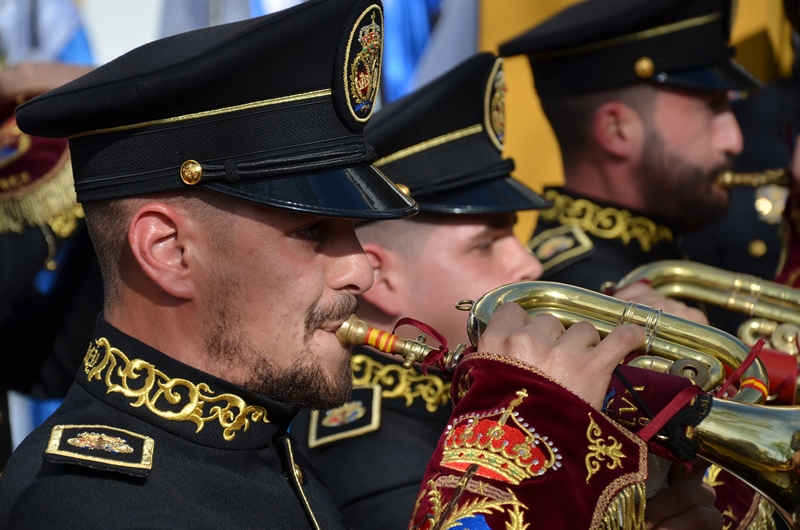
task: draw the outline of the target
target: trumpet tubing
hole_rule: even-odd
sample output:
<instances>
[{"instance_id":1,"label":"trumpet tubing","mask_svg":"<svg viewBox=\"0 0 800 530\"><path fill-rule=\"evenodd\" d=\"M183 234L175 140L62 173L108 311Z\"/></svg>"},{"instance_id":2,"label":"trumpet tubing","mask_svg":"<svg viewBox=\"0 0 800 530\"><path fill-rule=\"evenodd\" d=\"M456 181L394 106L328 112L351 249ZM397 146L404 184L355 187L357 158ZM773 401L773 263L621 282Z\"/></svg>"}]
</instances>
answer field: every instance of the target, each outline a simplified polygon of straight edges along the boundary
<instances>
[{"instance_id":1,"label":"trumpet tubing","mask_svg":"<svg viewBox=\"0 0 800 530\"><path fill-rule=\"evenodd\" d=\"M567 326L584 319L593 322L602 336L619 324L633 323L644 326L648 338L644 354L656 354L660 357L640 357L645 365L650 364L660 372L678 363L681 371L692 371L708 361L710 374L715 364L723 364L735 368L748 354L749 348L739 340L717 329L666 314L647 306L626 302L584 289L551 282L527 282L501 287L486 294L474 303L459 302L458 309L469 310L467 328L471 343L477 344L496 308L503 303L516 302L532 316L541 313L552 313ZM800 407L763 407L758 405L765 397L762 391L745 383L749 378L768 385L767 375L761 362L757 359L743 374L739 392L730 400L712 398L712 406L708 415L690 434L699 455L740 477L771 502L780 516L794 529L800 529ZM421 342L396 340L387 337L377 340L375 330L352 317L337 336L344 345L378 344L387 350L415 359L424 350L423 356L433 349ZM681 360L673 364L672 358Z\"/></svg>"},{"instance_id":2,"label":"trumpet tubing","mask_svg":"<svg viewBox=\"0 0 800 530\"><path fill-rule=\"evenodd\" d=\"M664 260L650 263L633 270L615 285L617 290L641 281L645 281L658 292L667 297L693 300L708 303L750 316L800 325L800 290L753 276L732 272L698 263L680 260Z\"/></svg>"}]
</instances>

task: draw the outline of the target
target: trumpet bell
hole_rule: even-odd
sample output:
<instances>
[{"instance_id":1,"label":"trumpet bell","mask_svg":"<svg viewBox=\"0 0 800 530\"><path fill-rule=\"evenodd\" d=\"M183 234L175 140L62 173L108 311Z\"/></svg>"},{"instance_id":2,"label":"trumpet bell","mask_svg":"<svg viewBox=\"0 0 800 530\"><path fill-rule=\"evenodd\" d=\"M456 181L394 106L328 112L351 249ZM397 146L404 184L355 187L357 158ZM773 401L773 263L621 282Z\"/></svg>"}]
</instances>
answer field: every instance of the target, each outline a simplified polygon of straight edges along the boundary
<instances>
[{"instance_id":1,"label":"trumpet bell","mask_svg":"<svg viewBox=\"0 0 800 530\"><path fill-rule=\"evenodd\" d=\"M800 530L800 407L761 407L714 398L709 415L695 428L692 437L695 443L697 454L725 469L743 480L765 497L791 528Z\"/></svg>"}]
</instances>

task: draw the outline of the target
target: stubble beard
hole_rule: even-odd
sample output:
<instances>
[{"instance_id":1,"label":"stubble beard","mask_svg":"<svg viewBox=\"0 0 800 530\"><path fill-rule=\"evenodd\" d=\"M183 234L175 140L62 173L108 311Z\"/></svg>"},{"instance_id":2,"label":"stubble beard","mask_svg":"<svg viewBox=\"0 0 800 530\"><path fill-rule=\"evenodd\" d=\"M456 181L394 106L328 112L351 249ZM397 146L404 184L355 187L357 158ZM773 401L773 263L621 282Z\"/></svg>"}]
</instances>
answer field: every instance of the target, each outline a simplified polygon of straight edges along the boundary
<instances>
[{"instance_id":1,"label":"stubble beard","mask_svg":"<svg viewBox=\"0 0 800 530\"><path fill-rule=\"evenodd\" d=\"M232 301L235 291L231 282L220 281L215 297L216 306L214 324L209 326L204 339L209 357L225 364L244 367L246 375L244 379L232 382L250 391L287 405L296 411L305 408L328 409L340 406L348 399L352 390L352 376L349 351L342 347L341 360L332 370L326 371L320 365L310 346L311 337L320 326L331 321L344 320L357 310L358 303L355 297L343 296L328 304L317 303L309 309L306 315L303 348L297 354L295 360L288 368L278 369L270 359L269 352L259 350L247 341L241 330L240 319L236 313Z\"/></svg>"},{"instance_id":2,"label":"stubble beard","mask_svg":"<svg viewBox=\"0 0 800 530\"><path fill-rule=\"evenodd\" d=\"M725 163L706 171L685 161L677 154L669 152L663 139L657 131L651 129L647 135L643 150L643 157L640 171L642 178L647 212L680 222L688 229L720 221L727 214L729 207L729 198L714 191L714 183L720 173L732 167L732 156Z\"/></svg>"}]
</instances>

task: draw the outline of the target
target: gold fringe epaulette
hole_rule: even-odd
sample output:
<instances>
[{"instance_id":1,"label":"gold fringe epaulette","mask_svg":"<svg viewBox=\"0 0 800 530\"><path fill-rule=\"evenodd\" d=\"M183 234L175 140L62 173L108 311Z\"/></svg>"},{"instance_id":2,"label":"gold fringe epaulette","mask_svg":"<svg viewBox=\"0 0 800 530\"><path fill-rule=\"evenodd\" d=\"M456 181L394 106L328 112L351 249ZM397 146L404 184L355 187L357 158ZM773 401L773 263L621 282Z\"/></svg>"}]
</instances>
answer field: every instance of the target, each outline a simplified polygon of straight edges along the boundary
<instances>
[{"instance_id":1,"label":"gold fringe epaulette","mask_svg":"<svg viewBox=\"0 0 800 530\"><path fill-rule=\"evenodd\" d=\"M592 526L592 530L646 530L645 515L645 485L642 483L629 486L624 489L611 501L601 522Z\"/></svg>"},{"instance_id":2,"label":"gold fringe epaulette","mask_svg":"<svg viewBox=\"0 0 800 530\"><path fill-rule=\"evenodd\" d=\"M9 193L7 198L0 192L0 233L12 232L21 233L27 226L40 227L49 227L56 236L64 238L70 235L77 226L78 219L83 218L83 210L77 202L74 186L72 170L68 152L65 152L50 174L44 176L27 187L22 187Z\"/></svg>"},{"instance_id":3,"label":"gold fringe epaulette","mask_svg":"<svg viewBox=\"0 0 800 530\"><path fill-rule=\"evenodd\" d=\"M747 526L747 530L776 530L776 524L774 518L774 508L767 500L759 495L759 500L757 508L753 518Z\"/></svg>"}]
</instances>

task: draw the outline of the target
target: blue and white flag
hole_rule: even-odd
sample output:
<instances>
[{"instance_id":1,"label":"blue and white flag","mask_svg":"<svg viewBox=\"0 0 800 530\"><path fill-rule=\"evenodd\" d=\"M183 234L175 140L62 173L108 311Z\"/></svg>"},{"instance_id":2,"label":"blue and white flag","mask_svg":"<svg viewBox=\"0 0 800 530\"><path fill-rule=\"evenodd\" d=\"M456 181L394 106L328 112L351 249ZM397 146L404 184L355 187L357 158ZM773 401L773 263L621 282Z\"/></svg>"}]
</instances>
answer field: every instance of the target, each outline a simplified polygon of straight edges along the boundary
<instances>
[{"instance_id":1,"label":"blue and white flag","mask_svg":"<svg viewBox=\"0 0 800 530\"><path fill-rule=\"evenodd\" d=\"M12 64L24 61L55 61L86 65L93 65L93 57L77 9L72 0L7 0L0 3L0 47L7 63Z\"/></svg>"}]
</instances>

